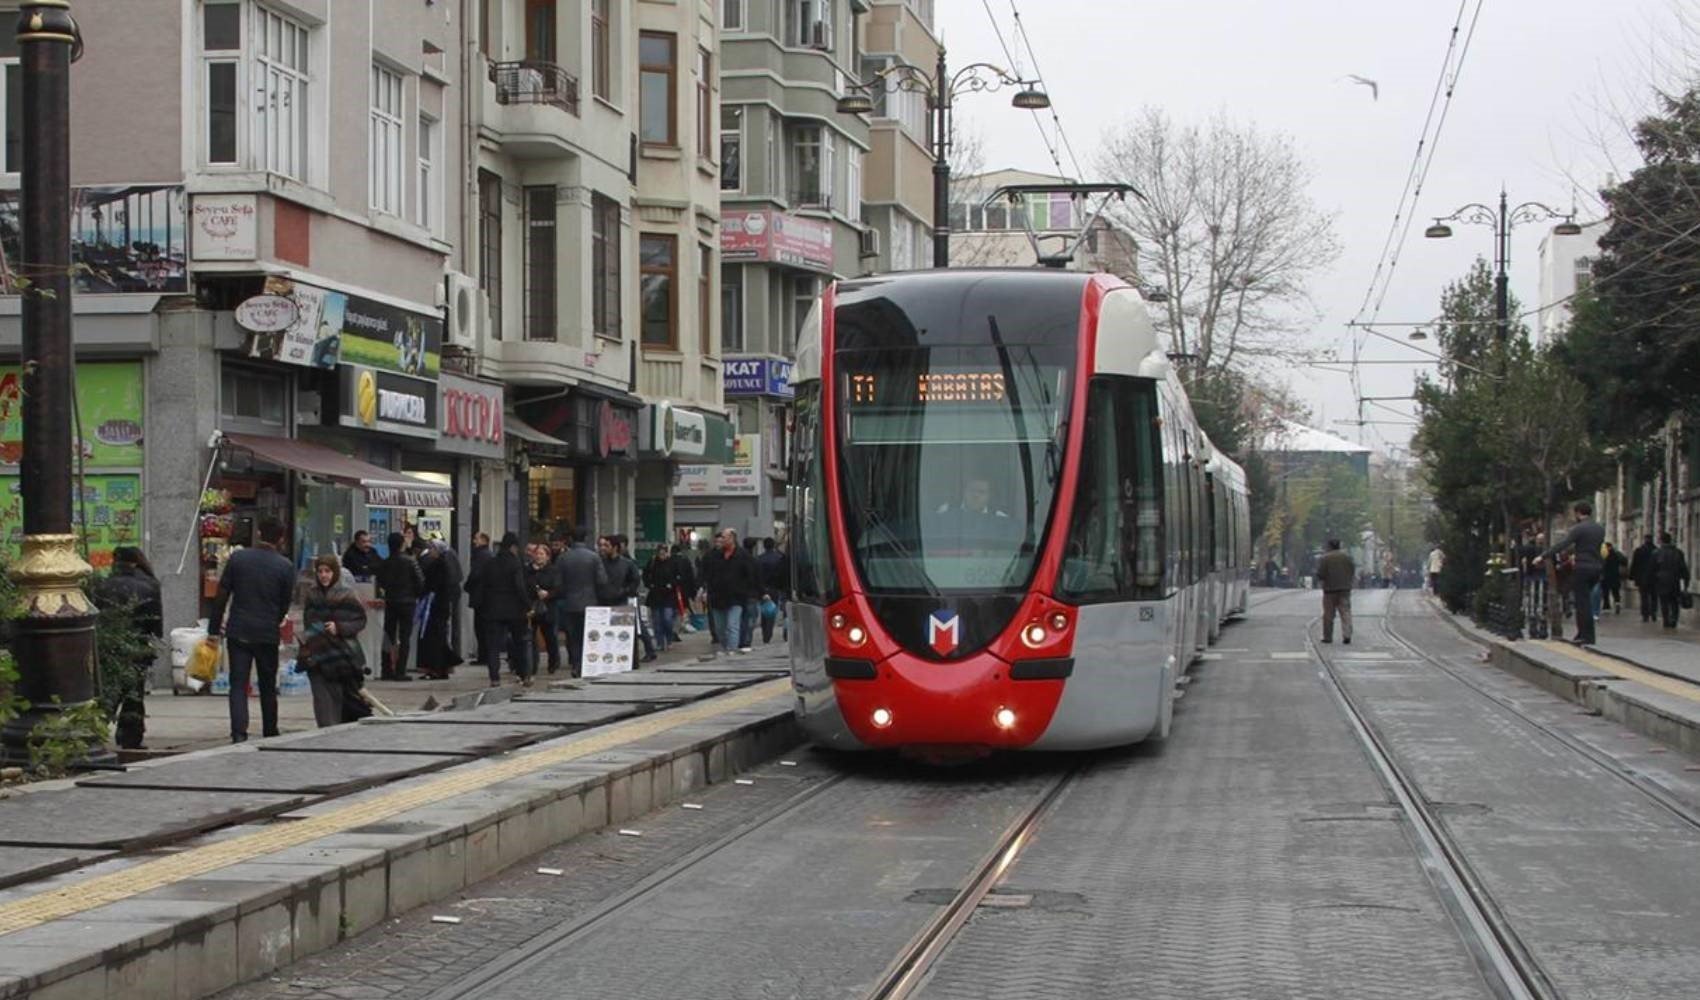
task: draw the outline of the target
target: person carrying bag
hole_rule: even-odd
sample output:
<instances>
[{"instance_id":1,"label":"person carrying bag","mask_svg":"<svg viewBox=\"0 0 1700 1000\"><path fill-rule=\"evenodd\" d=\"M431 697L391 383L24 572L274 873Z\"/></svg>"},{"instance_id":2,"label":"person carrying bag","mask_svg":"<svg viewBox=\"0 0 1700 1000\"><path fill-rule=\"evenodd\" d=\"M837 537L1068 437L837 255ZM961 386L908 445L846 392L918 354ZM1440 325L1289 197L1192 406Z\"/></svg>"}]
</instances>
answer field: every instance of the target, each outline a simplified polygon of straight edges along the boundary
<instances>
[{"instance_id":1,"label":"person carrying bag","mask_svg":"<svg viewBox=\"0 0 1700 1000\"><path fill-rule=\"evenodd\" d=\"M337 556L322 555L314 560L314 581L305 598L303 617L303 632L298 655L311 687L316 725L325 727L365 718L373 711L361 695L365 672L365 658L357 638L368 622L364 606L352 589L340 582L341 570Z\"/></svg>"}]
</instances>

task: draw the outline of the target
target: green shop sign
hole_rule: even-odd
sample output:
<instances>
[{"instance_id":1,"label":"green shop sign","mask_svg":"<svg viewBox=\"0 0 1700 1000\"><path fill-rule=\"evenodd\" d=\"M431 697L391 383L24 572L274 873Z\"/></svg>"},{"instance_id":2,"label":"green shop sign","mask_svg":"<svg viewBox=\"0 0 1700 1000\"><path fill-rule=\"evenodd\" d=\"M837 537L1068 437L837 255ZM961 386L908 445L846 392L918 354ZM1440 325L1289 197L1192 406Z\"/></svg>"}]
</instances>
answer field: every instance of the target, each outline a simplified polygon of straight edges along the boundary
<instances>
[{"instance_id":1,"label":"green shop sign","mask_svg":"<svg viewBox=\"0 0 1700 1000\"><path fill-rule=\"evenodd\" d=\"M81 456L85 469L140 468L143 464L143 386L141 361L82 363L75 367L75 390L81 434ZM16 469L23 454L22 375L17 366L0 366L0 475L7 469ZM75 463L76 453L66 458Z\"/></svg>"}]
</instances>

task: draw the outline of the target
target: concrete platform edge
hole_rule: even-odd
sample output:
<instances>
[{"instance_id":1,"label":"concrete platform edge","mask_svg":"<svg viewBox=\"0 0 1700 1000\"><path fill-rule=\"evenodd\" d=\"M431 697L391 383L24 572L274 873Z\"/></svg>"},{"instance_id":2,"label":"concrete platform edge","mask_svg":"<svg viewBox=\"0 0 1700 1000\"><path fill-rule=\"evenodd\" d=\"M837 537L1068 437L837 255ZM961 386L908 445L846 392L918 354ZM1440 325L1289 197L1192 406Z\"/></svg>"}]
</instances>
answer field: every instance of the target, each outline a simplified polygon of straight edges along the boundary
<instances>
[{"instance_id":1,"label":"concrete platform edge","mask_svg":"<svg viewBox=\"0 0 1700 1000\"><path fill-rule=\"evenodd\" d=\"M729 714L724 719L688 725L671 741L664 733L569 766L509 781L399 815L383 829L352 830L0 937L0 998L29 997L45 1000L160 997L194 1000L258 978L412 910L452 895L494 873L577 836L630 820L783 753L802 742L791 708L778 702Z\"/></svg>"}]
</instances>

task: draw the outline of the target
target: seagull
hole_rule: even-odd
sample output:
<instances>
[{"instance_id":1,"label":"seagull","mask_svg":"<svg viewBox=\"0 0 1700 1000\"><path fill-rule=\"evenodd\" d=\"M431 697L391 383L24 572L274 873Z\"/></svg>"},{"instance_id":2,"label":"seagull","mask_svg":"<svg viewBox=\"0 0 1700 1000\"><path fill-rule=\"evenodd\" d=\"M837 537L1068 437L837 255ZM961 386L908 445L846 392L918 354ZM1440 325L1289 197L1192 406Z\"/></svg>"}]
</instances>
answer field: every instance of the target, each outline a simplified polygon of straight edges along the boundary
<instances>
[{"instance_id":1,"label":"seagull","mask_svg":"<svg viewBox=\"0 0 1700 1000\"><path fill-rule=\"evenodd\" d=\"M1349 74L1341 79L1348 79L1356 83L1369 87L1372 93L1372 99L1379 101L1379 85L1376 81L1354 74Z\"/></svg>"}]
</instances>

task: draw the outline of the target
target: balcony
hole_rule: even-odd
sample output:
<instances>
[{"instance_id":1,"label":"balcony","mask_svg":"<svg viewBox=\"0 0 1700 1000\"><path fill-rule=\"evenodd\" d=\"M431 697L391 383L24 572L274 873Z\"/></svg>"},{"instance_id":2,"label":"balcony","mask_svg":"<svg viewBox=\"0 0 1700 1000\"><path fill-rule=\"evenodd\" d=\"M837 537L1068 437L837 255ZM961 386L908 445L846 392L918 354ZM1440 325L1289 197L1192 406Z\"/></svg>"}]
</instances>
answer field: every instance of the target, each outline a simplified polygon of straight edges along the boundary
<instances>
[{"instance_id":1,"label":"balcony","mask_svg":"<svg viewBox=\"0 0 1700 1000\"><path fill-rule=\"evenodd\" d=\"M492 62L489 67L490 80L496 85L496 96L498 104L549 104L577 117L580 109L578 80L557 64L541 61L516 61L512 62Z\"/></svg>"},{"instance_id":2,"label":"balcony","mask_svg":"<svg viewBox=\"0 0 1700 1000\"><path fill-rule=\"evenodd\" d=\"M798 188L792 189L789 193L789 202L792 208L799 209L812 209L824 211L830 211L832 204L831 193L814 184L806 184Z\"/></svg>"}]
</instances>

